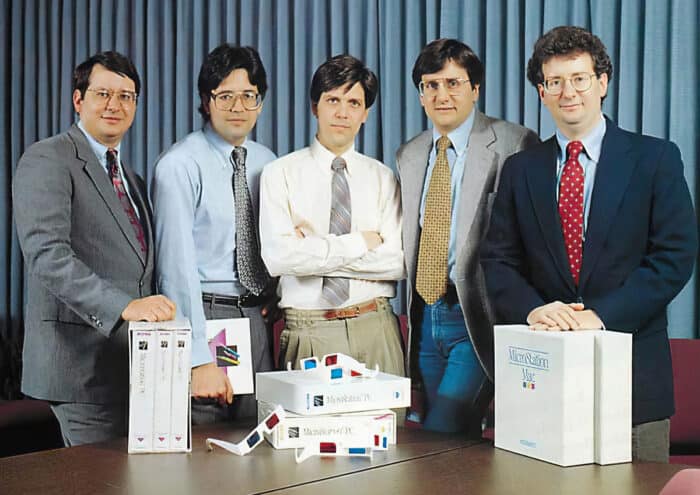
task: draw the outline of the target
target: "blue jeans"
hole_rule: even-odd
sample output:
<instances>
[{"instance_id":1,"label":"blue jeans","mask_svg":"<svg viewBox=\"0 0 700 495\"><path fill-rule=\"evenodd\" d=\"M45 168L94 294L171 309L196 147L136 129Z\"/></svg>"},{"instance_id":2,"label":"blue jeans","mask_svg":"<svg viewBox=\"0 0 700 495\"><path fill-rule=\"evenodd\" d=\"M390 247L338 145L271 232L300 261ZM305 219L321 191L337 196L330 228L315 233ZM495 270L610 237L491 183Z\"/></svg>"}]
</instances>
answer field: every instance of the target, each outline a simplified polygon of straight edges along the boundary
<instances>
[{"instance_id":1,"label":"blue jeans","mask_svg":"<svg viewBox=\"0 0 700 495\"><path fill-rule=\"evenodd\" d=\"M418 366L424 384L426 413L423 423L425 429L446 432L458 432L467 430L473 427L476 420L480 423L480 411L475 411L476 400L487 378L482 369L469 338L460 305L456 303L451 305L441 299L432 305L424 304L422 318L418 315L420 337L418 348Z\"/></svg>"}]
</instances>

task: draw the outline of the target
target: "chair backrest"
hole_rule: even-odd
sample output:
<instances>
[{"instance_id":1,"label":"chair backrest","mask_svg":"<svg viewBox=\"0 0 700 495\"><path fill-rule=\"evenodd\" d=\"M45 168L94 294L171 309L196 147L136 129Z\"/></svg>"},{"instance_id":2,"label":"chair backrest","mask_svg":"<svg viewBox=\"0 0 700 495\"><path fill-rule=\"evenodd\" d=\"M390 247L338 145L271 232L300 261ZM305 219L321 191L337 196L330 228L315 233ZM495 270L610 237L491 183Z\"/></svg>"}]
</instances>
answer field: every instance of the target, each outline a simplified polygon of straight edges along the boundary
<instances>
[{"instance_id":1,"label":"chair backrest","mask_svg":"<svg viewBox=\"0 0 700 495\"><path fill-rule=\"evenodd\" d=\"M667 483L658 495L688 495L700 493L700 469L683 469L675 474Z\"/></svg>"},{"instance_id":2,"label":"chair backrest","mask_svg":"<svg viewBox=\"0 0 700 495\"><path fill-rule=\"evenodd\" d=\"M676 411L670 422L670 440L672 452L700 454L700 339L670 339L673 368L675 404Z\"/></svg>"}]
</instances>

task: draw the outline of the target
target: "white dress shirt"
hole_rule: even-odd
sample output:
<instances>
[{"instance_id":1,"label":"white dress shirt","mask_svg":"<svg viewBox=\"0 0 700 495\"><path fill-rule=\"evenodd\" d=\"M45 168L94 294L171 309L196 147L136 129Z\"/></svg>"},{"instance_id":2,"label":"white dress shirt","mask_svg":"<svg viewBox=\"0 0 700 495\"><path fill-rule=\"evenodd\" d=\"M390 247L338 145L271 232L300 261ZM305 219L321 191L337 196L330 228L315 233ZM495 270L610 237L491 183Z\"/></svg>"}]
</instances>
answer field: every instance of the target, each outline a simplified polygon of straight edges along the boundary
<instances>
[{"instance_id":1,"label":"white dress shirt","mask_svg":"<svg viewBox=\"0 0 700 495\"><path fill-rule=\"evenodd\" d=\"M322 281L324 276L350 278L349 298L342 306L348 306L379 297L395 297L395 281L404 277L404 266L401 236L401 217L400 194L397 181L392 171L380 162L356 152L353 147L341 155L347 164L346 175L351 197L352 213L351 233L342 235L329 234L331 199L332 161L336 156L315 139L311 146L294 152L276 160L265 167L261 176L260 195L260 229L262 256L271 275L280 276L279 291L281 308L310 309L329 309L333 307L322 297ZM364 241L361 231L377 231L383 240L381 245L370 251ZM304 239L297 236L296 227L304 233Z\"/></svg>"}]
</instances>

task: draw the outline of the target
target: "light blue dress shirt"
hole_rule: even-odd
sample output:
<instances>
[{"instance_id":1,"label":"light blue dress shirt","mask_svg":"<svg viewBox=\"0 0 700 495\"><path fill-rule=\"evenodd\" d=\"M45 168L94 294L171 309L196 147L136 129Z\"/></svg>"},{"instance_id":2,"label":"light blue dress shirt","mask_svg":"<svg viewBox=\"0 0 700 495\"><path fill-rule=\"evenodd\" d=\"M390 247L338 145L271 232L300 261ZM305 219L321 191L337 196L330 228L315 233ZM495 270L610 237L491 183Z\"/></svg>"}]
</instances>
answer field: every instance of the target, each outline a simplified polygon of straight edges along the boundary
<instances>
[{"instance_id":1,"label":"light blue dress shirt","mask_svg":"<svg viewBox=\"0 0 700 495\"><path fill-rule=\"evenodd\" d=\"M96 140L92 136L84 127L81 121L78 121L77 125L83 133L101 165L106 172L111 182L111 177L107 162L106 153L109 148ZM117 163L121 177L123 178L123 183L128 196L136 215L140 218L141 213L135 204L131 195L129 184L124 172L121 162L121 156L120 152L121 142L114 147L117 152Z\"/></svg>"},{"instance_id":2,"label":"light blue dress shirt","mask_svg":"<svg viewBox=\"0 0 700 495\"><path fill-rule=\"evenodd\" d=\"M207 344L205 316L202 305L202 292L236 295L246 292L239 282L235 266L235 214L232 181L233 169L229 159L233 146L224 140L207 124L202 130L193 132L175 144L158 159L151 188L156 244L156 269L158 290L176 303L178 316L190 319L192 327L192 367L213 361ZM254 213L258 217L260 175L264 165L277 158L267 147L246 139L242 146L247 149L246 172Z\"/></svg>"},{"instance_id":3,"label":"light blue dress shirt","mask_svg":"<svg viewBox=\"0 0 700 495\"><path fill-rule=\"evenodd\" d=\"M579 155L578 159L584 170L584 228L583 241L585 239L588 223L588 219L597 166L601 151L602 143L606 129L605 120L601 113L601 118L599 124L585 137L581 141L584 147L584 151ZM557 170L557 202L559 197L559 188L564 167L566 160L566 147L570 141L557 129L556 136L559 147Z\"/></svg>"},{"instance_id":4,"label":"light blue dress shirt","mask_svg":"<svg viewBox=\"0 0 700 495\"><path fill-rule=\"evenodd\" d=\"M448 254L448 271L450 280L455 283L455 268L457 248L456 244L457 216L461 194L461 185L466 163L469 139L473 125L475 113L473 109L466 120L457 128L447 135L452 145L447 150L447 157L451 172L451 196L452 200L451 227ZM425 207L425 201L437 154L437 140L442 136L433 128L433 144L430 154L421 198L420 213L420 224L422 229Z\"/></svg>"}]
</instances>

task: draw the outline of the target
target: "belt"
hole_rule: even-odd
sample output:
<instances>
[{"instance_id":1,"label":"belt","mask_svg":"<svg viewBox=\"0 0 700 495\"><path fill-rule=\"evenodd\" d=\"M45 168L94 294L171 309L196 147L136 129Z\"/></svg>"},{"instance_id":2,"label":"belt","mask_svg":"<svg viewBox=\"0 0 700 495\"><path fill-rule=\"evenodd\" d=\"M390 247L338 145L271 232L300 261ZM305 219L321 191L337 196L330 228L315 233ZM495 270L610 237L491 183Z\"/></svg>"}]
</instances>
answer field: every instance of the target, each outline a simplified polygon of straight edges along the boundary
<instances>
[{"instance_id":1,"label":"belt","mask_svg":"<svg viewBox=\"0 0 700 495\"><path fill-rule=\"evenodd\" d=\"M378 308L376 300L371 300L371 301L357 305L345 307L346 308L335 309L326 311L322 316L327 320L345 319L354 318L370 312L376 312Z\"/></svg>"},{"instance_id":2,"label":"belt","mask_svg":"<svg viewBox=\"0 0 700 495\"><path fill-rule=\"evenodd\" d=\"M248 292L245 294L236 296L230 295L225 295L203 292L202 295L202 301L205 303L215 304L240 308L243 307L252 307L259 306L270 299L269 295L264 292L259 295Z\"/></svg>"}]
</instances>

